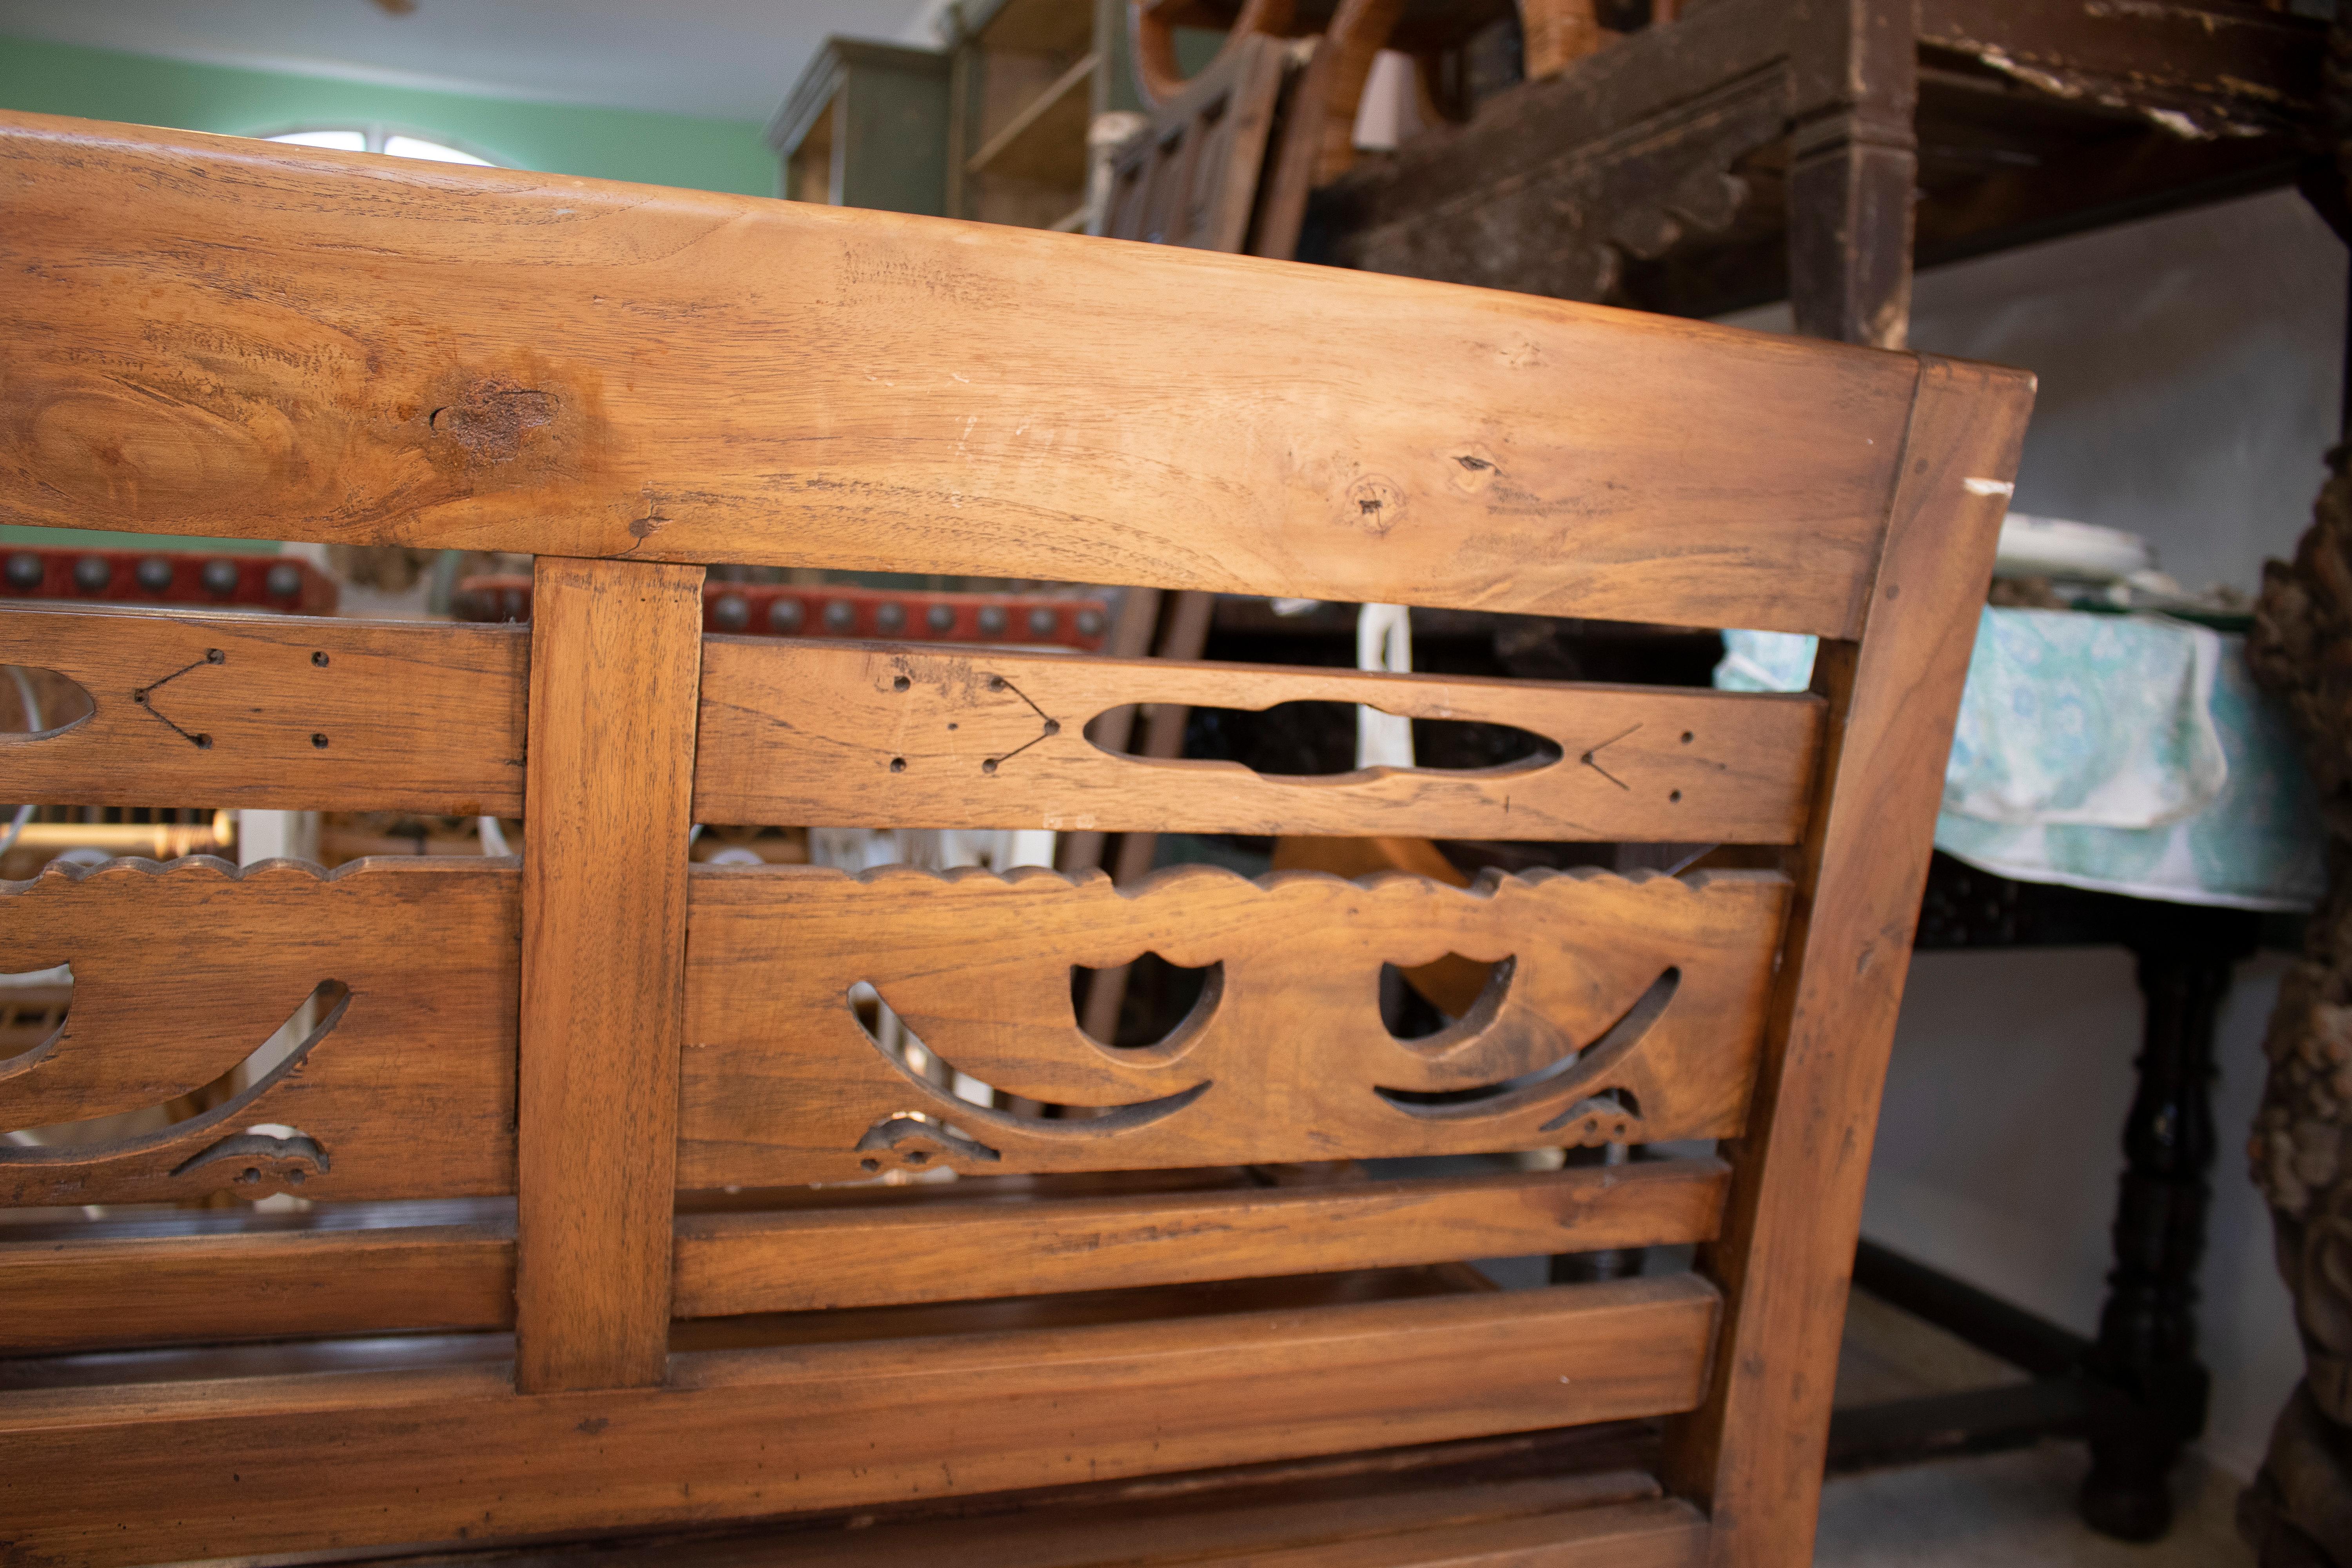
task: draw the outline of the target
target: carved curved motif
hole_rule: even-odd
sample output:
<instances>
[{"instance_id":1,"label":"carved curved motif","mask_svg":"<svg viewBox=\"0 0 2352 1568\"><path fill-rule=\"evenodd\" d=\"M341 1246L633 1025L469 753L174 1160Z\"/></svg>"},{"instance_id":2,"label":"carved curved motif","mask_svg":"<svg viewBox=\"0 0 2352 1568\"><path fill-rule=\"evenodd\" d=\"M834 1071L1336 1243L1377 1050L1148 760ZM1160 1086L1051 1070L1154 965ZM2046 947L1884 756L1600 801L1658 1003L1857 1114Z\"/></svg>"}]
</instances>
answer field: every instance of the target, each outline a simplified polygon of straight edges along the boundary
<instances>
[{"instance_id":1,"label":"carved curved motif","mask_svg":"<svg viewBox=\"0 0 2352 1568\"><path fill-rule=\"evenodd\" d=\"M244 869L203 857L169 863L121 859L90 870L56 863L29 881L0 884L0 972L71 966L74 991L63 1022L46 1041L0 1064L0 1127L37 1140L0 1144L0 1205L175 1201L223 1191L251 1198L283 1190L330 1199L445 1196L511 1191L520 876L511 863L467 860L363 861L330 874L286 860ZM219 1101L183 1120L126 1135L80 1124L163 1107L202 1090ZM276 1063L252 1064L256 1050L289 1019L310 1012L308 1034ZM246 1082L231 1078L241 1063L259 1068Z\"/></svg>"},{"instance_id":2,"label":"carved curved motif","mask_svg":"<svg viewBox=\"0 0 2352 1568\"><path fill-rule=\"evenodd\" d=\"M867 872L772 868L699 871L692 881L680 1179L686 1186L856 1179L909 1139L927 1163L1006 1173L1497 1151L1574 1142L1729 1136L1741 1130L1789 886L1759 872L1629 879L1600 873L1488 874L1467 890L1402 874L1354 880L1289 871L1251 880L1212 868L1176 868L1124 894L1099 874ZM1068 972L1129 963L1149 950L1182 967L1219 966L1221 977L1175 1037L1147 1052L1111 1050L1077 1029ZM1508 968L1456 1025L1423 1040L1396 1039L1380 1018L1381 967L1423 965L1449 953ZM866 981L944 1066L1007 1095L1093 1112L1041 1121L956 1097L882 1048L857 1018L849 993Z\"/></svg>"}]
</instances>

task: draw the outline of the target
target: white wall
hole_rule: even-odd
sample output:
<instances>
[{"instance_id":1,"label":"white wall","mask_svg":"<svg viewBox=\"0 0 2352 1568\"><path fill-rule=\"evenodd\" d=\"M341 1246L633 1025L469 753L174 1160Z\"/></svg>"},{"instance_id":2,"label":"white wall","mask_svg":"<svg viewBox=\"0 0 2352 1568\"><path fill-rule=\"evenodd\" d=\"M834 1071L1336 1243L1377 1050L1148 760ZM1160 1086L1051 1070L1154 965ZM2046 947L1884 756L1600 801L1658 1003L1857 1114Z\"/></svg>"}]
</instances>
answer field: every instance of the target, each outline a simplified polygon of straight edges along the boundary
<instances>
[{"instance_id":1,"label":"white wall","mask_svg":"<svg viewBox=\"0 0 2352 1568\"><path fill-rule=\"evenodd\" d=\"M2287 556L2305 525L2338 426L2347 293L2346 251L2297 195L2278 192L1940 268L1917 279L1911 342L1922 350L2024 365L2041 377L2014 503L2020 510L2122 527L2151 538L2162 565L2192 589L2219 580L2252 592L2263 556ZM2129 956L2116 950L1926 954L1916 960L1895 1044L1865 1215L1866 1234L2088 1334L2095 1329L2141 1012ZM2201 1310L2204 1356L2216 1379L2205 1454L2243 1478L2259 1465L2272 1419L2301 1371L2287 1299L2271 1258L2268 1216L2249 1182L2242 1148L2263 1073L2261 1041L2284 960L2269 954L2242 967L2219 1028L2215 1190ZM1781 308L1734 317L1739 324L1787 328Z\"/></svg>"}]
</instances>

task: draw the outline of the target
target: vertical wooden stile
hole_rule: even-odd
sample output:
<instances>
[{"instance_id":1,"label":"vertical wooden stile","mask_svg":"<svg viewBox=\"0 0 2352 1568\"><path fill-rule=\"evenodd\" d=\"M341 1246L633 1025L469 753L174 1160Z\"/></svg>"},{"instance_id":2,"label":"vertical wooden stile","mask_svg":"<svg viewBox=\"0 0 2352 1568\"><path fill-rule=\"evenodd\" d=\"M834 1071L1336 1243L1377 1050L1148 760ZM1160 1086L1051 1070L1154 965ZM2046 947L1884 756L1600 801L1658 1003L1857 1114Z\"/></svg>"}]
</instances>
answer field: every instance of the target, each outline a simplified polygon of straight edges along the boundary
<instances>
[{"instance_id":1,"label":"vertical wooden stile","mask_svg":"<svg viewBox=\"0 0 2352 1568\"><path fill-rule=\"evenodd\" d=\"M1669 1425L1667 1484L1714 1514L1710 1568L1787 1568L1811 1562L1839 1345L1880 1098L1929 858L1947 754L2033 389L2024 373L1927 358L1922 371L1862 641L1822 643L1814 686L1832 704L1811 826L1796 857L1796 891L1747 1136L1723 1145L1735 1171L1720 1239L1706 1256L1727 1302L1708 1398L1696 1412Z\"/></svg>"},{"instance_id":2,"label":"vertical wooden stile","mask_svg":"<svg viewBox=\"0 0 2352 1568\"><path fill-rule=\"evenodd\" d=\"M517 1387L525 1392L651 1385L663 1381L667 1361L686 931L687 855L700 657L702 567L540 556L535 565L523 875L521 1008L518 1094Z\"/></svg>"}]
</instances>

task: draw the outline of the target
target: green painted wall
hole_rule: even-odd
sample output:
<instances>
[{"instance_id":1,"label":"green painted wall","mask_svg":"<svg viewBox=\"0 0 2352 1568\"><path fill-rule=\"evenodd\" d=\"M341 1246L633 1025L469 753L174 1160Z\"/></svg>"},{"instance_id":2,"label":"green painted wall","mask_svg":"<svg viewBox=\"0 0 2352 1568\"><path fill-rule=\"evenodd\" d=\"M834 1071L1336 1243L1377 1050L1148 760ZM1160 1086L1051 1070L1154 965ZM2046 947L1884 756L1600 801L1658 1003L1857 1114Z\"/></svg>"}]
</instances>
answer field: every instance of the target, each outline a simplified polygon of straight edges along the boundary
<instances>
[{"instance_id":1,"label":"green painted wall","mask_svg":"<svg viewBox=\"0 0 2352 1568\"><path fill-rule=\"evenodd\" d=\"M0 36L0 108L230 134L269 133L317 122L377 122L446 138L519 167L579 175L760 195L777 195L777 162L763 142L761 123L490 98L191 63Z\"/></svg>"},{"instance_id":2,"label":"green painted wall","mask_svg":"<svg viewBox=\"0 0 2352 1568\"><path fill-rule=\"evenodd\" d=\"M779 166L759 123L496 99L191 63L0 36L0 109L123 121L227 134L270 133L307 124L377 122L424 134L436 134L520 167L585 176L761 195L776 195ZM0 542L138 548L274 550L272 543L162 538L0 525Z\"/></svg>"}]
</instances>

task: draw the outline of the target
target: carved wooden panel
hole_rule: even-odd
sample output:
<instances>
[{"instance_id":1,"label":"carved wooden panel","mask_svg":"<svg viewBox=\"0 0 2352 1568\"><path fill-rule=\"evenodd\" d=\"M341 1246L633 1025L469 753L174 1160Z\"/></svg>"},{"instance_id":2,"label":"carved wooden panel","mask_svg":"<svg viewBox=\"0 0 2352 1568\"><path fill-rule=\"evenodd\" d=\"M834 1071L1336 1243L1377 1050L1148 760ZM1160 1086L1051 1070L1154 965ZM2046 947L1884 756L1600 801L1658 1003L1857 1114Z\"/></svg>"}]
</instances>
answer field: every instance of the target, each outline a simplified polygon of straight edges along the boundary
<instances>
[{"instance_id":1,"label":"carved wooden panel","mask_svg":"<svg viewBox=\"0 0 2352 1568\"><path fill-rule=\"evenodd\" d=\"M1216 832L1787 844L1799 835L1822 722L1819 699L1197 664L711 638L706 640L694 810L699 821ZM1086 738L1090 719L1133 702L1261 709L1304 700L1366 703L1411 717L1511 724L1550 742L1559 755L1477 771L1378 769L1331 777L1268 778L1235 763L1151 759L1106 752Z\"/></svg>"},{"instance_id":2,"label":"carved wooden panel","mask_svg":"<svg viewBox=\"0 0 2352 1568\"><path fill-rule=\"evenodd\" d=\"M88 717L47 738L0 737L11 798L56 804L145 805L172 803L300 809L413 810L439 815L518 814L521 806L527 633L522 627L373 624L303 616L22 608L0 612L0 662L52 669L74 679L89 694Z\"/></svg>"},{"instance_id":3,"label":"carved wooden panel","mask_svg":"<svg viewBox=\"0 0 2352 1568\"><path fill-rule=\"evenodd\" d=\"M0 1205L57 1205L186 1199L225 1190L249 1198L284 1190L320 1198L442 1196L512 1191L519 877L514 860L373 860L328 874L285 861L238 872L205 858L169 864L121 859L88 872L56 864L31 881L0 885L0 970L19 973L71 965L73 996L61 1026L40 1044L0 1062L0 1131L32 1131L41 1146L0 1145ZM75 1124L164 1105L211 1085L225 1099L159 1131L89 1141ZM224 1079L284 1026L307 1027L284 1060L243 1086Z\"/></svg>"},{"instance_id":4,"label":"carved wooden panel","mask_svg":"<svg viewBox=\"0 0 2352 1568\"><path fill-rule=\"evenodd\" d=\"M1095 1170L1435 1153L1734 1135L1740 1131L1787 892L1784 879L1759 872L1630 880L1597 872L1484 878L1468 890L1402 876L1356 881L1283 872L1253 882L1212 868L1179 868L1123 892L1100 874L844 872L790 868L697 870L692 882L679 1184L688 1187L825 1181L944 1163L975 1173ZM1198 1006L1165 1040L1143 1047L1106 1047L1081 1032L1073 1014L1071 968L1127 964L1148 950L1188 969L1210 966ZM1451 952L1499 966L1477 1005L1442 1033L1412 1042L1391 1037L1377 1006L1382 964L1423 965ZM1069 1110L1040 1118L969 1102L913 1070L867 1029L851 994L863 981L944 1067L1001 1092Z\"/></svg>"}]
</instances>

